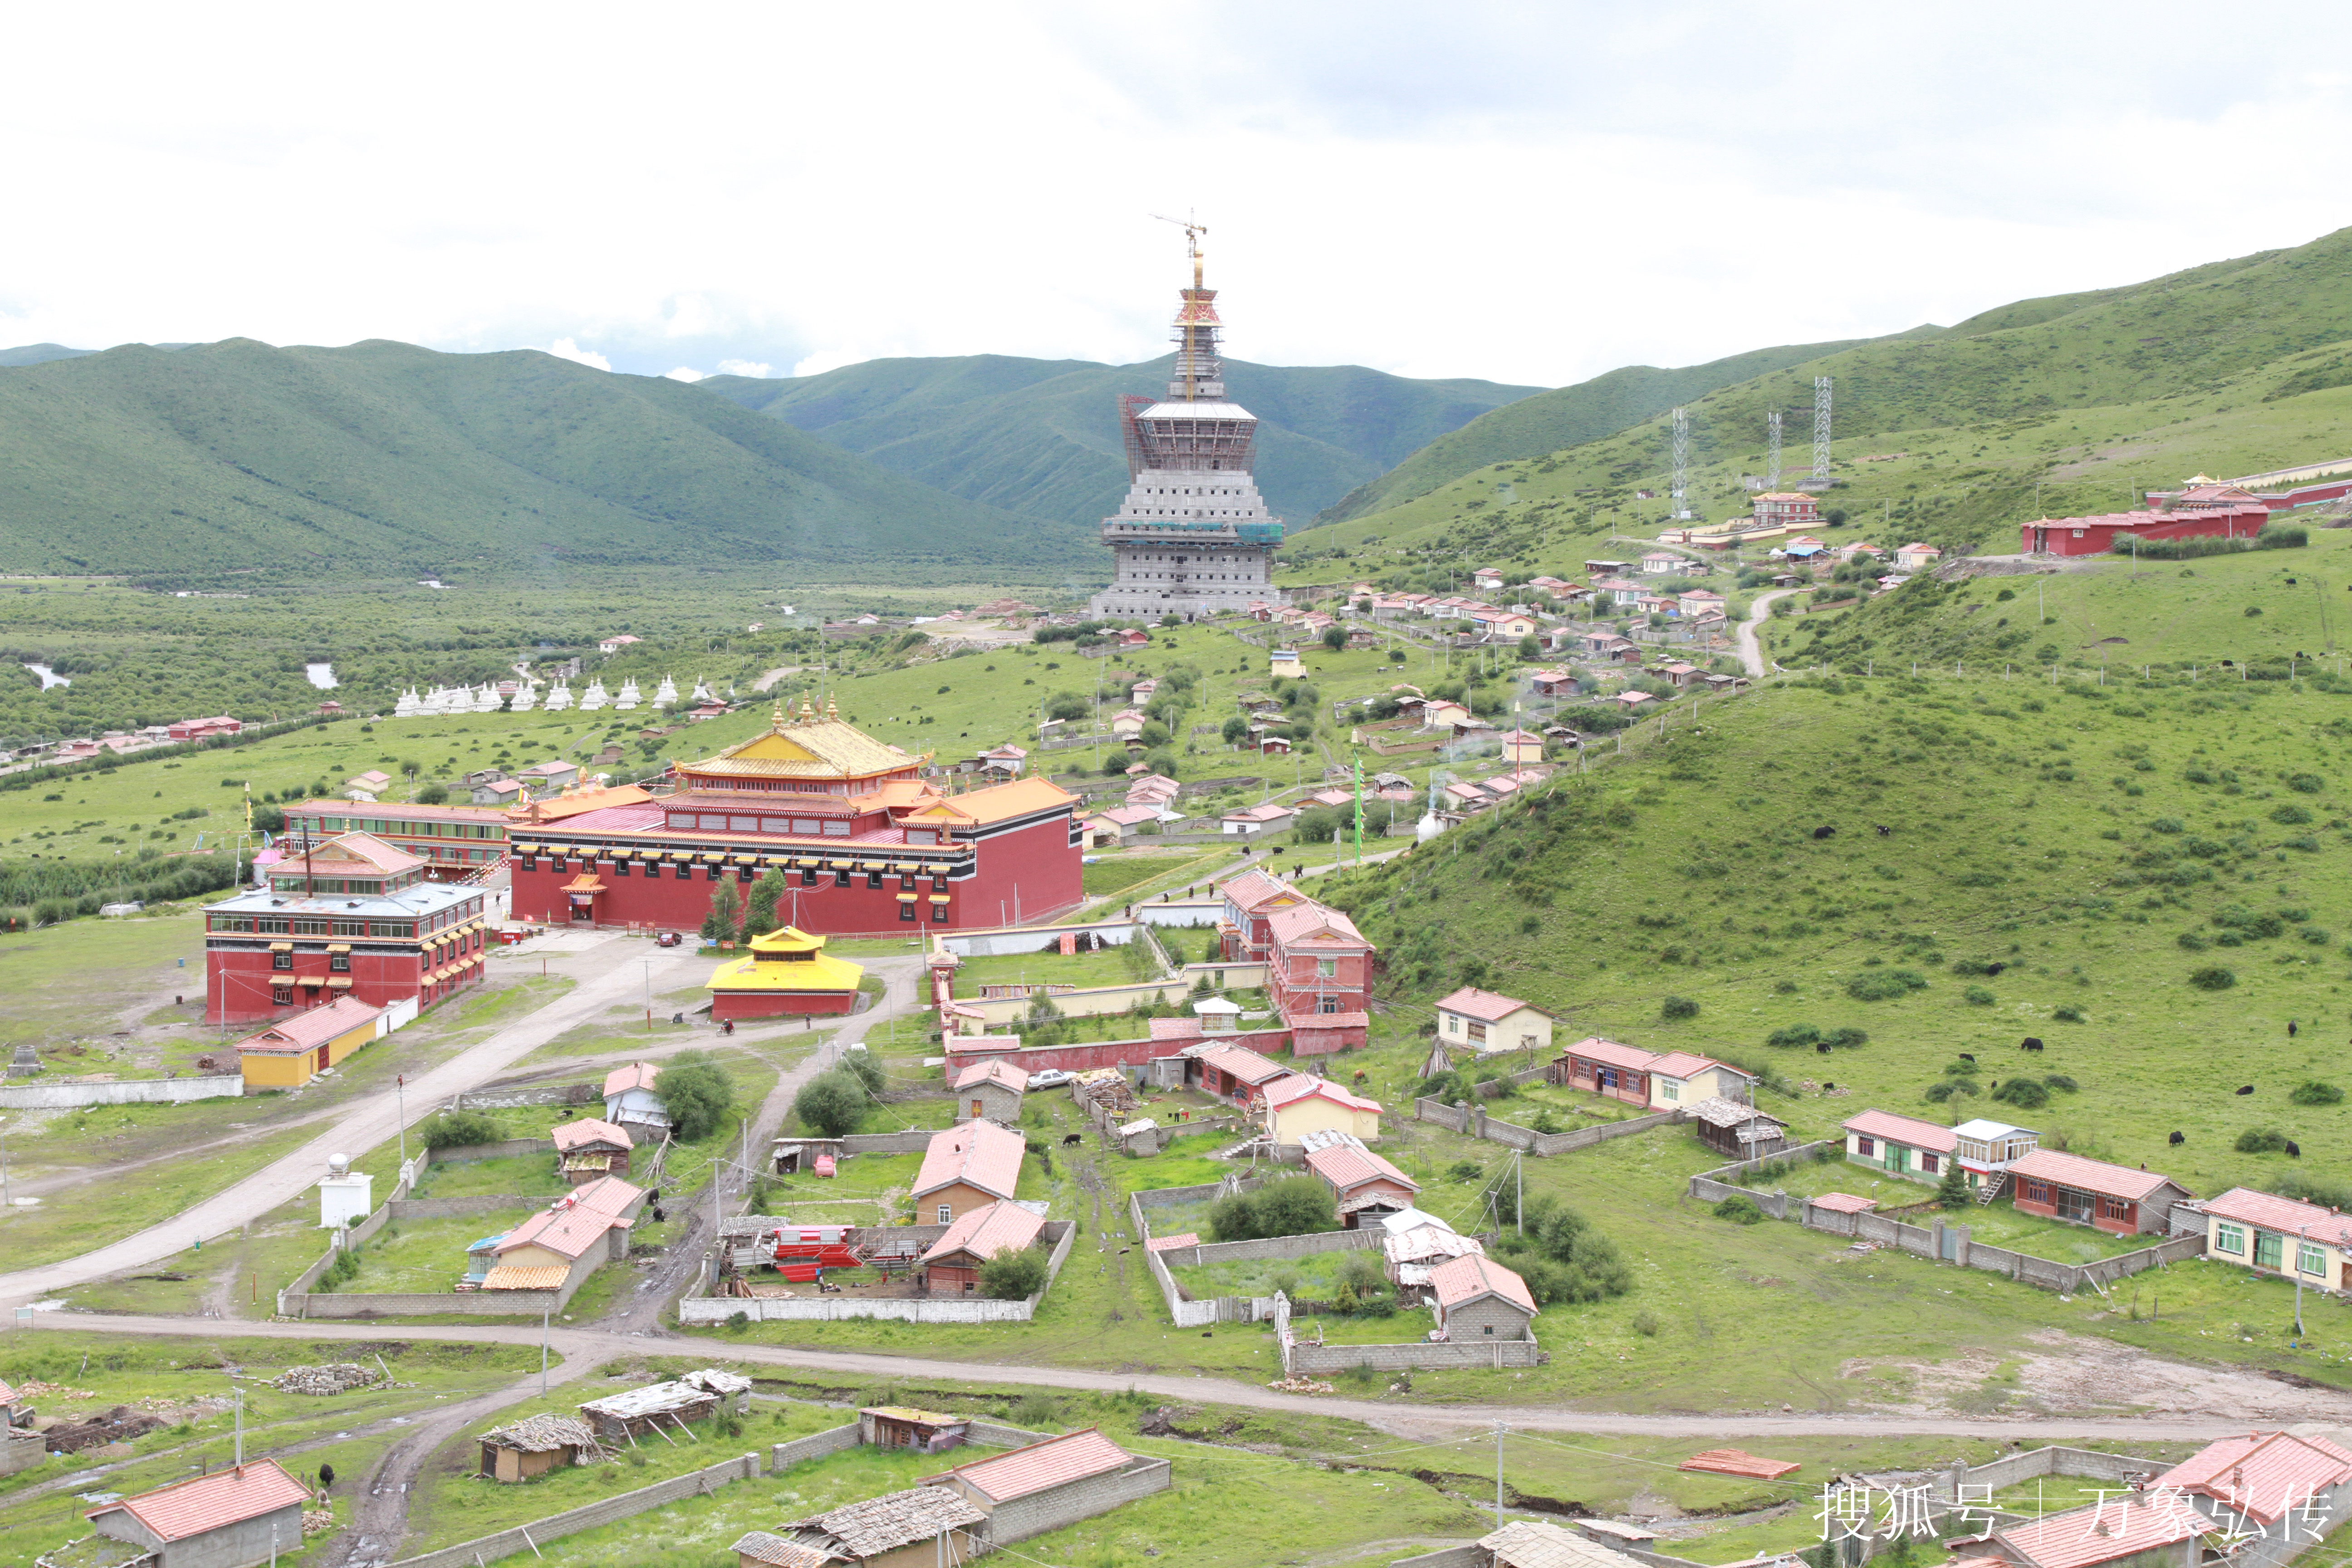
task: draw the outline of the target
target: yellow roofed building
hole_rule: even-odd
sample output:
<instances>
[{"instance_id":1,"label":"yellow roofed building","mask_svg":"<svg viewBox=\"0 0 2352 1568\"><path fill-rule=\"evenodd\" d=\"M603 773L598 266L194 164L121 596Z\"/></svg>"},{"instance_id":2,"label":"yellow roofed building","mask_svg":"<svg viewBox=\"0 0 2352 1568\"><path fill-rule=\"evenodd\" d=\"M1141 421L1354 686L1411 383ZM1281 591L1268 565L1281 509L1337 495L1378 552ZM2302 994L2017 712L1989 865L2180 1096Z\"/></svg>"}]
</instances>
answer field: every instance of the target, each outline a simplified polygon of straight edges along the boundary
<instances>
[{"instance_id":1,"label":"yellow roofed building","mask_svg":"<svg viewBox=\"0 0 2352 1568\"><path fill-rule=\"evenodd\" d=\"M827 1016L847 1014L854 1009L864 971L861 965L824 953L824 938L789 926L753 939L749 944L749 956L725 961L706 983L713 996L712 1017L717 1020L806 1015Z\"/></svg>"}]
</instances>

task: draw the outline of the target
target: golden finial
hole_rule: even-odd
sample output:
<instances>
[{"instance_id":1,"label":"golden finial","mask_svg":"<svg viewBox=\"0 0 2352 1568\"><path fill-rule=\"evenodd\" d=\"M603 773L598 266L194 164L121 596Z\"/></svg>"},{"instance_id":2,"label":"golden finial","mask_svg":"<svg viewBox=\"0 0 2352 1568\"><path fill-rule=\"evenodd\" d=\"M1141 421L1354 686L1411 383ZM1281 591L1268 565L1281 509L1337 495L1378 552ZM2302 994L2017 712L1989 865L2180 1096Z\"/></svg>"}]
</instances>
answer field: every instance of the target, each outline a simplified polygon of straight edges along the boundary
<instances>
[{"instance_id":1,"label":"golden finial","mask_svg":"<svg viewBox=\"0 0 2352 1568\"><path fill-rule=\"evenodd\" d=\"M780 700L774 705L772 710L772 728L781 728L785 721L784 710Z\"/></svg>"},{"instance_id":2,"label":"golden finial","mask_svg":"<svg viewBox=\"0 0 2352 1568\"><path fill-rule=\"evenodd\" d=\"M838 708L835 700L829 695L825 709L825 717L830 721L838 719Z\"/></svg>"},{"instance_id":3,"label":"golden finial","mask_svg":"<svg viewBox=\"0 0 2352 1568\"><path fill-rule=\"evenodd\" d=\"M801 718L803 721L808 721L813 720L814 716L813 701L809 696L804 693L801 712Z\"/></svg>"}]
</instances>

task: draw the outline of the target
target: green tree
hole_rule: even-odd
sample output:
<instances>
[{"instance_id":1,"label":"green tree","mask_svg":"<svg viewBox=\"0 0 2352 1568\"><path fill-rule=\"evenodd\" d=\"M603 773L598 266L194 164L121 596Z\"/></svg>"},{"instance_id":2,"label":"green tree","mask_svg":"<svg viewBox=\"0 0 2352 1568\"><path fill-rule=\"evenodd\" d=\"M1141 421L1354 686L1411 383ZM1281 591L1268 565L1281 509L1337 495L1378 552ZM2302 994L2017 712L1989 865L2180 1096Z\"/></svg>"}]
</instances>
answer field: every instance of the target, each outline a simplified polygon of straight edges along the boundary
<instances>
[{"instance_id":1,"label":"green tree","mask_svg":"<svg viewBox=\"0 0 2352 1568\"><path fill-rule=\"evenodd\" d=\"M866 1096L856 1078L837 1069L816 1075L798 1091L793 1102L793 1115L804 1128L824 1138L841 1138L856 1129L864 1112Z\"/></svg>"},{"instance_id":2,"label":"green tree","mask_svg":"<svg viewBox=\"0 0 2352 1568\"><path fill-rule=\"evenodd\" d=\"M466 1146L503 1141L504 1129L496 1118L481 1112L459 1110L442 1110L425 1120L419 1130L425 1147L432 1149Z\"/></svg>"},{"instance_id":3,"label":"green tree","mask_svg":"<svg viewBox=\"0 0 2352 1568\"><path fill-rule=\"evenodd\" d=\"M426 784L417 791L416 799L420 804L437 805L446 803L449 797L449 793L446 786L436 782Z\"/></svg>"},{"instance_id":4,"label":"green tree","mask_svg":"<svg viewBox=\"0 0 2352 1568\"><path fill-rule=\"evenodd\" d=\"M1239 1193L1219 1200L1211 1206L1208 1222L1212 1240L1221 1242L1256 1239L1259 1235L1254 1194Z\"/></svg>"},{"instance_id":5,"label":"green tree","mask_svg":"<svg viewBox=\"0 0 2352 1568\"><path fill-rule=\"evenodd\" d=\"M733 942L739 937L739 903L732 876L724 876L713 886L709 911L700 928L700 933L705 940L716 943Z\"/></svg>"},{"instance_id":6,"label":"green tree","mask_svg":"<svg viewBox=\"0 0 2352 1568\"><path fill-rule=\"evenodd\" d=\"M1937 1191L1937 1203L1943 1210L1955 1211L1964 1208L1969 1204L1970 1195L1960 1167L1957 1162L1948 1160L1945 1173Z\"/></svg>"},{"instance_id":7,"label":"green tree","mask_svg":"<svg viewBox=\"0 0 2352 1568\"><path fill-rule=\"evenodd\" d=\"M1256 1226L1260 1236L1276 1237L1328 1231L1337 1228L1336 1201L1331 1190L1317 1178L1302 1174L1281 1178L1260 1188L1253 1196Z\"/></svg>"},{"instance_id":8,"label":"green tree","mask_svg":"<svg viewBox=\"0 0 2352 1568\"><path fill-rule=\"evenodd\" d=\"M1542 650L1540 641L1537 636L1530 634L1520 637L1517 647L1517 657L1523 660L1533 660L1539 658Z\"/></svg>"},{"instance_id":9,"label":"green tree","mask_svg":"<svg viewBox=\"0 0 2352 1568\"><path fill-rule=\"evenodd\" d=\"M880 1096L887 1082L884 1069L869 1050L853 1047L842 1051L838 1069L846 1072L858 1082L868 1095Z\"/></svg>"},{"instance_id":10,"label":"green tree","mask_svg":"<svg viewBox=\"0 0 2352 1568\"><path fill-rule=\"evenodd\" d=\"M1047 1256L1039 1247L1001 1251L984 1262L980 1271L980 1294L993 1300L1024 1300L1043 1289L1047 1276Z\"/></svg>"},{"instance_id":11,"label":"green tree","mask_svg":"<svg viewBox=\"0 0 2352 1568\"><path fill-rule=\"evenodd\" d=\"M1047 700L1046 718L1072 722L1089 717L1091 706L1087 697L1076 692L1057 692Z\"/></svg>"},{"instance_id":12,"label":"green tree","mask_svg":"<svg viewBox=\"0 0 2352 1568\"><path fill-rule=\"evenodd\" d=\"M655 1080L654 1089L670 1118L674 1136L681 1142L696 1142L717 1129L734 1103L733 1083L721 1067L705 1051L686 1051L674 1056Z\"/></svg>"},{"instance_id":13,"label":"green tree","mask_svg":"<svg viewBox=\"0 0 2352 1568\"><path fill-rule=\"evenodd\" d=\"M787 874L781 868L768 870L755 882L746 901L741 925L741 934L746 940L772 931L786 921L782 910L789 909L789 900L784 898L788 886Z\"/></svg>"},{"instance_id":14,"label":"green tree","mask_svg":"<svg viewBox=\"0 0 2352 1568\"><path fill-rule=\"evenodd\" d=\"M1335 652L1342 650L1346 645L1348 634L1344 627L1336 625L1324 629L1321 637L1322 644L1329 650Z\"/></svg>"},{"instance_id":15,"label":"green tree","mask_svg":"<svg viewBox=\"0 0 2352 1568\"><path fill-rule=\"evenodd\" d=\"M1249 734L1249 722L1244 716L1234 715L1225 720L1221 729L1222 738L1229 744L1238 744L1247 741Z\"/></svg>"}]
</instances>

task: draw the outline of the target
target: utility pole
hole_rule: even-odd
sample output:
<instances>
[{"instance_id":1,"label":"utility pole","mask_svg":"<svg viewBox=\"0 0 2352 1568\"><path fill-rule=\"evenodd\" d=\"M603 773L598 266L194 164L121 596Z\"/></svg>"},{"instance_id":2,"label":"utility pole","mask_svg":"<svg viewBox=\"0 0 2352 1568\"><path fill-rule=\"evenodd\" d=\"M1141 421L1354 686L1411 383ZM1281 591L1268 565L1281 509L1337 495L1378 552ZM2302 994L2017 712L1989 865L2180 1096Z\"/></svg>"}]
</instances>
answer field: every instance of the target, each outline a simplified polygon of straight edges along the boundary
<instances>
[{"instance_id":1,"label":"utility pole","mask_svg":"<svg viewBox=\"0 0 2352 1568\"><path fill-rule=\"evenodd\" d=\"M549 1343L551 1308L542 1307L542 1357L541 1374L543 1397L549 1391Z\"/></svg>"},{"instance_id":2,"label":"utility pole","mask_svg":"<svg viewBox=\"0 0 2352 1568\"><path fill-rule=\"evenodd\" d=\"M234 1465L241 1469L243 1463L243 1390L240 1384L234 1390L235 1410Z\"/></svg>"},{"instance_id":3,"label":"utility pole","mask_svg":"<svg viewBox=\"0 0 2352 1568\"><path fill-rule=\"evenodd\" d=\"M1495 1428L1496 1448L1496 1520L1498 1531L1504 1525L1503 1437L1507 1429L1498 1421Z\"/></svg>"},{"instance_id":4,"label":"utility pole","mask_svg":"<svg viewBox=\"0 0 2352 1568\"><path fill-rule=\"evenodd\" d=\"M2298 1253L2295 1262L2296 1292L2295 1299L2295 1324L2297 1340L2301 1340L2305 1335L2302 1307L2304 1286L2304 1275L2303 1259L2301 1254L2303 1247L2307 1244L2308 1224L2298 1231Z\"/></svg>"},{"instance_id":5,"label":"utility pole","mask_svg":"<svg viewBox=\"0 0 2352 1568\"><path fill-rule=\"evenodd\" d=\"M400 1124L400 1157L403 1169L406 1168L407 1157L405 1152L404 1074L397 1074L395 1079L396 1115Z\"/></svg>"}]
</instances>

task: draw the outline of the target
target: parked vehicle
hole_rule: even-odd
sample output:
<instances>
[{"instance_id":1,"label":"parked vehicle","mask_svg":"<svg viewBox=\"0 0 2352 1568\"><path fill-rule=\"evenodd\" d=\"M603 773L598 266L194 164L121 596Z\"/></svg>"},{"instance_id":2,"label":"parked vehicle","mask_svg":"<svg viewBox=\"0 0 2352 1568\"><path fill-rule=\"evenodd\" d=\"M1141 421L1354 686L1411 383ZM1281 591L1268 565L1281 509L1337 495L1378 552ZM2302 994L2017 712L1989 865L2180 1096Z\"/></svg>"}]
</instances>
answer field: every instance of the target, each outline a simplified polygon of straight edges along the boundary
<instances>
[{"instance_id":1,"label":"parked vehicle","mask_svg":"<svg viewBox=\"0 0 2352 1568\"><path fill-rule=\"evenodd\" d=\"M1026 1086L1027 1089L1034 1090L1062 1087L1071 1083L1074 1074L1064 1069L1049 1068L1029 1075Z\"/></svg>"}]
</instances>

